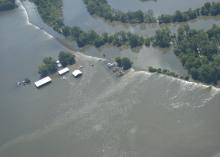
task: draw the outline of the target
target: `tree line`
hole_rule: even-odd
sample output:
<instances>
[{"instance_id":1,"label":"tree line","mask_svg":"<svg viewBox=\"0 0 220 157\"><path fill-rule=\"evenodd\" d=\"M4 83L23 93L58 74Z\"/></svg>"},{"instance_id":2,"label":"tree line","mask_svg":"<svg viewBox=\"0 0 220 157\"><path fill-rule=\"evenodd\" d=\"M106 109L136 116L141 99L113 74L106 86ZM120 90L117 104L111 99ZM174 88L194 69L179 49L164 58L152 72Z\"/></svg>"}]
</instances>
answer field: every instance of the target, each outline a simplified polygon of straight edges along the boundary
<instances>
[{"instance_id":1,"label":"tree line","mask_svg":"<svg viewBox=\"0 0 220 157\"><path fill-rule=\"evenodd\" d=\"M97 47L97 48L102 46L108 44L119 47L124 46L128 46L132 48L144 46L143 45L149 46L151 45L160 47L164 48L170 46L170 43L172 39L171 33L169 29L167 28L160 30L156 31L156 35L155 36L150 38L148 37L143 37L129 32L125 32L121 31L111 35L106 33L101 34L97 34L95 31L91 30L86 32L81 29L82 28L76 27L71 27L64 25L62 17L62 1L60 0L31 0L38 6L39 12L44 21L48 24L56 31L62 34L66 37L70 39L75 40L79 48L90 45Z\"/></svg>"},{"instance_id":2,"label":"tree line","mask_svg":"<svg viewBox=\"0 0 220 157\"><path fill-rule=\"evenodd\" d=\"M154 45L152 46L164 48L170 47L171 42L173 37L172 38L171 32L168 28L164 28L160 30L157 30L155 36L151 37L152 38L147 37L143 37L129 32L125 32L121 31L111 35L104 33L100 35L95 32L96 31L91 30L87 32L82 31L79 27L72 27L64 26L62 30L63 35L68 38L75 40L79 47L83 47L89 45L91 45L97 47L97 48L102 46L108 44L118 47L124 46L128 46L131 48L140 47L144 45L147 46Z\"/></svg>"},{"instance_id":3,"label":"tree line","mask_svg":"<svg viewBox=\"0 0 220 157\"><path fill-rule=\"evenodd\" d=\"M119 10L114 9L108 4L107 0L83 0L87 8L88 12L92 15L98 16L110 21L119 21L125 23L154 23L156 22L156 18L154 17L152 9L147 12L144 12L140 10L134 12L130 12L130 11L125 13Z\"/></svg>"},{"instance_id":4,"label":"tree line","mask_svg":"<svg viewBox=\"0 0 220 157\"><path fill-rule=\"evenodd\" d=\"M194 10L190 9L187 11L183 12L179 11L176 11L173 15L163 14L157 18L160 24L165 23L183 22L188 21L194 19L195 19L200 16L216 16L220 14L220 4L219 2L215 2L209 3L211 2L206 2L202 7Z\"/></svg>"},{"instance_id":5,"label":"tree line","mask_svg":"<svg viewBox=\"0 0 220 157\"><path fill-rule=\"evenodd\" d=\"M83 47L88 45L92 45L98 48L104 45L109 44L118 47L125 46L129 46L132 48L143 46L145 44L146 46L150 46L151 42L151 39L146 37L146 38L137 35L129 32L125 32L121 31L116 33L112 35L105 33L98 35L95 31L91 30L87 32L82 31L79 27L71 27L65 26L63 29L63 35L68 38L70 38L76 41L76 42L79 47Z\"/></svg>"},{"instance_id":6,"label":"tree line","mask_svg":"<svg viewBox=\"0 0 220 157\"><path fill-rule=\"evenodd\" d=\"M13 9L17 7L16 3L15 5L15 0L0 0L0 11L4 11Z\"/></svg>"},{"instance_id":7,"label":"tree line","mask_svg":"<svg viewBox=\"0 0 220 157\"><path fill-rule=\"evenodd\" d=\"M189 80L189 76L179 76L181 75L177 74L176 73L171 71L167 69L155 68L150 66L148 69L149 72L154 73L165 74L163 75L171 76L177 78L179 78L185 80Z\"/></svg>"},{"instance_id":8,"label":"tree line","mask_svg":"<svg viewBox=\"0 0 220 157\"><path fill-rule=\"evenodd\" d=\"M149 12L144 12L140 10L132 12L129 12L131 11L125 13L119 10L111 8L112 7L108 4L107 0L83 0L87 8L88 12L92 15L98 16L110 21L119 21L123 23L156 23L158 19L159 24L165 23L182 22L188 21L194 19L195 19L200 16L216 16L220 14L220 2L215 2L209 3L211 2L206 2L201 8L195 9L190 9L187 11L182 12L178 10L173 15L167 14L163 14L156 18L154 15L152 10L147 11Z\"/></svg>"}]
</instances>

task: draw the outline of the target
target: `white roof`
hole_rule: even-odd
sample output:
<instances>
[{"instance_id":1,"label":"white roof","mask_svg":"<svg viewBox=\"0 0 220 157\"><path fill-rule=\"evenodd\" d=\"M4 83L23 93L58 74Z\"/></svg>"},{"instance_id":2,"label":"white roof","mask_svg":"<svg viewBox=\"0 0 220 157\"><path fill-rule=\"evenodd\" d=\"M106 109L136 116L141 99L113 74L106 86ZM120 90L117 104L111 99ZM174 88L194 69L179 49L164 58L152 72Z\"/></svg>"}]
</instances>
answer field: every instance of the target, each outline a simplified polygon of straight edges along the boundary
<instances>
[{"instance_id":1,"label":"white roof","mask_svg":"<svg viewBox=\"0 0 220 157\"><path fill-rule=\"evenodd\" d=\"M62 64L58 63L57 66L59 68L63 67L62 66Z\"/></svg>"},{"instance_id":2,"label":"white roof","mask_svg":"<svg viewBox=\"0 0 220 157\"><path fill-rule=\"evenodd\" d=\"M82 73L80 70L74 70L72 73L73 76L76 77L83 74Z\"/></svg>"},{"instance_id":3,"label":"white roof","mask_svg":"<svg viewBox=\"0 0 220 157\"><path fill-rule=\"evenodd\" d=\"M55 62L58 64L61 62L58 60Z\"/></svg>"},{"instance_id":4,"label":"white roof","mask_svg":"<svg viewBox=\"0 0 220 157\"><path fill-rule=\"evenodd\" d=\"M40 87L52 81L52 79L48 76L44 78L38 81L37 81L34 83L36 87Z\"/></svg>"},{"instance_id":5,"label":"white roof","mask_svg":"<svg viewBox=\"0 0 220 157\"><path fill-rule=\"evenodd\" d=\"M68 72L69 72L69 68L67 66L66 68L59 70L58 73L60 75L62 75Z\"/></svg>"}]
</instances>

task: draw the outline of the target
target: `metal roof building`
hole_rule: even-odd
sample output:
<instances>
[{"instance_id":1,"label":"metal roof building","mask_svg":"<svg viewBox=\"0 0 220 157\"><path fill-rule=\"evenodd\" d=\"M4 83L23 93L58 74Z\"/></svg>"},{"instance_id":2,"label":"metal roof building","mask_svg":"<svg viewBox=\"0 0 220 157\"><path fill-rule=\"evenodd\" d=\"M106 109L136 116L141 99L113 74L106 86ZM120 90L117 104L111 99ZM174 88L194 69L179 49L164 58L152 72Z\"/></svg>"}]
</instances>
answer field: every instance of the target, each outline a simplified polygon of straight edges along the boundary
<instances>
[{"instance_id":1,"label":"metal roof building","mask_svg":"<svg viewBox=\"0 0 220 157\"><path fill-rule=\"evenodd\" d=\"M44 78L38 81L37 81L34 83L37 88L44 86L42 85L46 85L46 84L51 82L53 80L48 76Z\"/></svg>"},{"instance_id":2,"label":"metal roof building","mask_svg":"<svg viewBox=\"0 0 220 157\"><path fill-rule=\"evenodd\" d=\"M72 75L76 78L82 75L83 73L79 70L74 70L72 73Z\"/></svg>"},{"instance_id":3,"label":"metal roof building","mask_svg":"<svg viewBox=\"0 0 220 157\"><path fill-rule=\"evenodd\" d=\"M69 68L66 67L66 68L59 70L58 73L59 75L63 75L68 72L70 71Z\"/></svg>"}]
</instances>

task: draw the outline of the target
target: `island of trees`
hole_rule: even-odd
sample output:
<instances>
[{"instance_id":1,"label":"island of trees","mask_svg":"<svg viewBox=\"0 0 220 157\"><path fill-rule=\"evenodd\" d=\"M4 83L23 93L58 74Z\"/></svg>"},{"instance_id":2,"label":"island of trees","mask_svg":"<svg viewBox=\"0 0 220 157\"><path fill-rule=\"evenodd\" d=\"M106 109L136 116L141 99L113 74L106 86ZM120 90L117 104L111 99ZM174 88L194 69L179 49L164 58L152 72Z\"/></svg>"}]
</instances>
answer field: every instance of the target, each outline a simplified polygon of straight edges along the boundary
<instances>
[{"instance_id":1,"label":"island of trees","mask_svg":"<svg viewBox=\"0 0 220 157\"><path fill-rule=\"evenodd\" d=\"M57 66L56 60L51 57L47 57L43 59L43 64L40 65L38 70L38 74L39 73L41 77L45 77L52 74L56 73L58 69ZM69 65L71 65L75 63L75 56L72 54L68 52L63 52L62 50L59 54L59 60L63 67L65 67Z\"/></svg>"},{"instance_id":2,"label":"island of trees","mask_svg":"<svg viewBox=\"0 0 220 157\"><path fill-rule=\"evenodd\" d=\"M219 27L215 25L210 29L208 31L189 29L191 28L187 25L184 26L179 28L178 31L176 39L175 49L175 53L180 59L183 65L188 71L191 75L194 80L197 80L204 83L216 85L220 79L220 27Z\"/></svg>"},{"instance_id":3,"label":"island of trees","mask_svg":"<svg viewBox=\"0 0 220 157\"><path fill-rule=\"evenodd\" d=\"M16 3L15 5L15 0L0 0L0 11L4 11L13 9L17 7Z\"/></svg>"}]
</instances>

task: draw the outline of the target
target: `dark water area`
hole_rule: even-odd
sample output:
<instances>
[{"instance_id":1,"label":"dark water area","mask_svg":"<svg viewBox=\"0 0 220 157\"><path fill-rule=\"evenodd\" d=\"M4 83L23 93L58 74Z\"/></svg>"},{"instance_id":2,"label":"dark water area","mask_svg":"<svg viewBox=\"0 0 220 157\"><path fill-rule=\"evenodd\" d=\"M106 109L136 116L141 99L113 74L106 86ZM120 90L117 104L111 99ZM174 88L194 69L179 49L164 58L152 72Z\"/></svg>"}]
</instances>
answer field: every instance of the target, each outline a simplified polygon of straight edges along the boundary
<instances>
[{"instance_id":1,"label":"dark water area","mask_svg":"<svg viewBox=\"0 0 220 157\"><path fill-rule=\"evenodd\" d=\"M1 13L0 16L1 21L0 24L0 61L1 63L0 68L1 75L0 88L1 86L0 95L0 122L1 126L0 133L0 145L4 143L11 138L34 129L41 123L43 123L45 117L49 117L44 112L48 111L47 107L53 104L53 102L49 102L48 99L43 97L49 94L49 89L45 89L40 92L31 85L25 87L17 88L16 83L27 77L33 81L39 79L39 76L37 72L38 66L42 63L42 59L47 56L56 56L60 50L66 50L60 44L45 33L29 24L22 9L20 8L12 11ZM55 97L54 102L57 102L56 96L57 92L52 93Z\"/></svg>"}]
</instances>

